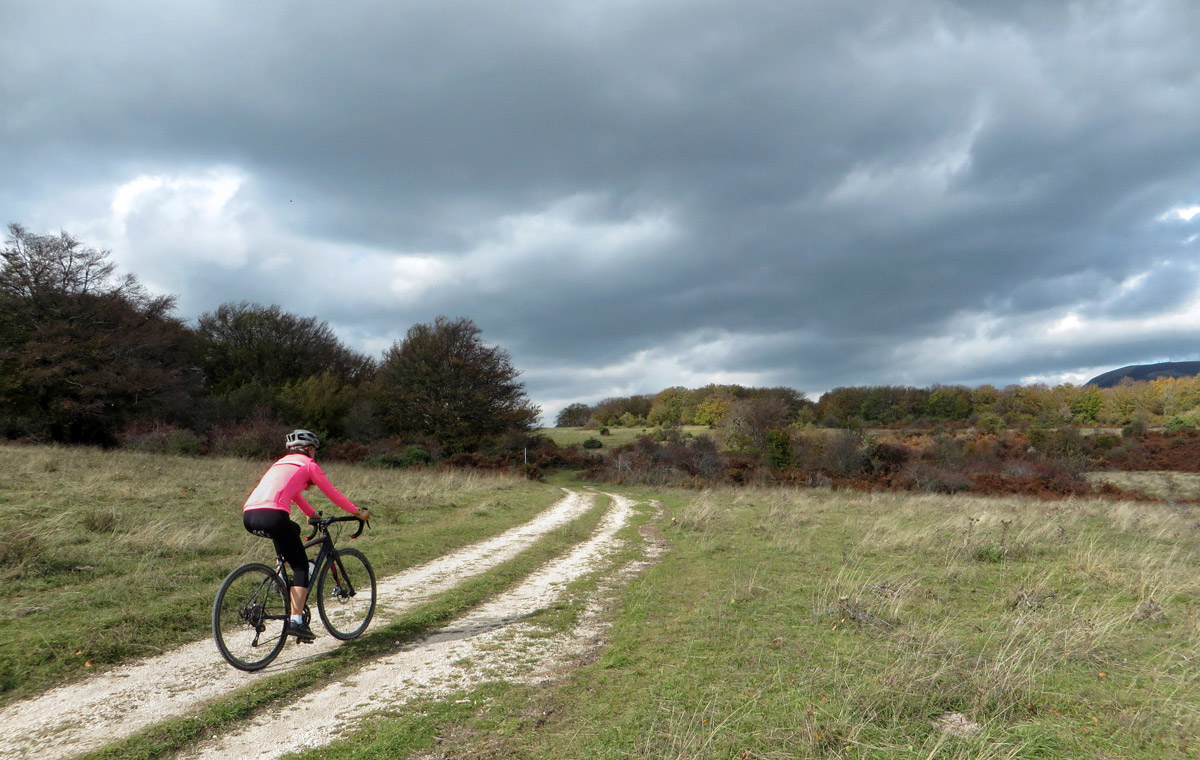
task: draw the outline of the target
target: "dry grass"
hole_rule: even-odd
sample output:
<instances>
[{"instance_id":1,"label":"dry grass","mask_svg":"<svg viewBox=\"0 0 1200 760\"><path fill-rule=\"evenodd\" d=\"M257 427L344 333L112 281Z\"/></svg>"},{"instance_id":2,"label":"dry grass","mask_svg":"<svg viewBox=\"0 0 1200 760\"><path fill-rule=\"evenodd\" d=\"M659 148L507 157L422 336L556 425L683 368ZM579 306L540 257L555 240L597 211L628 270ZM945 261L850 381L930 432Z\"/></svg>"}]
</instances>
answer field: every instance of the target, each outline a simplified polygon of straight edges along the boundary
<instances>
[{"instance_id":1,"label":"dry grass","mask_svg":"<svg viewBox=\"0 0 1200 760\"><path fill-rule=\"evenodd\" d=\"M676 547L633 593L639 615L619 618L608 666L585 673L572 693L590 706L574 705L537 739L518 743L514 756L535 757L561 742L570 756L709 758L859 757L964 758L1185 757L1192 751L1191 736L1200 733L1200 681L1192 664L1200 639L1196 567L1197 512L1181 505L1077 499L1062 502L819 490L715 489L699 493L659 494L676 520L666 532ZM607 728L580 736L581 726L598 719Z\"/></svg>"}]
</instances>

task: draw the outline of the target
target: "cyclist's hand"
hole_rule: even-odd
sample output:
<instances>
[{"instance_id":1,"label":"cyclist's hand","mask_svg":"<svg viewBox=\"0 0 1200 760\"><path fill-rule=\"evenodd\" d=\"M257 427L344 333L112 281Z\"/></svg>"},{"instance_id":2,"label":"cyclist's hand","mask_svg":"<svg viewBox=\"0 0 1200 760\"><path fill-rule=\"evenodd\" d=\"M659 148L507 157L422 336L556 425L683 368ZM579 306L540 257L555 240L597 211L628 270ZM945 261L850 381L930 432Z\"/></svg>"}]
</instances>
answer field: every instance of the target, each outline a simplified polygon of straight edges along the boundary
<instances>
[{"instance_id":1,"label":"cyclist's hand","mask_svg":"<svg viewBox=\"0 0 1200 760\"><path fill-rule=\"evenodd\" d=\"M312 526L316 526L319 522L322 517L318 514L308 518L308 524Z\"/></svg>"},{"instance_id":2,"label":"cyclist's hand","mask_svg":"<svg viewBox=\"0 0 1200 760\"><path fill-rule=\"evenodd\" d=\"M358 518L360 521L365 522L370 520L371 514L369 509L360 507L354 516Z\"/></svg>"}]
</instances>

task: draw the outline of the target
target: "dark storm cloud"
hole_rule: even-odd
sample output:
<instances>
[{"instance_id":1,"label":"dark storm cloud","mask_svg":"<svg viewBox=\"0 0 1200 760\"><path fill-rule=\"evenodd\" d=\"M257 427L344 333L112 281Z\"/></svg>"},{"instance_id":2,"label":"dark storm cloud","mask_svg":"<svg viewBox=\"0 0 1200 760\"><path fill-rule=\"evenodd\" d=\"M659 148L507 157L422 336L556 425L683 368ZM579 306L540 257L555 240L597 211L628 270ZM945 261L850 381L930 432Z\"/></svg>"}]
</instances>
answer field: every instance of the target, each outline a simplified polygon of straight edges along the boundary
<instances>
[{"instance_id":1,"label":"dark storm cloud","mask_svg":"<svg viewBox=\"0 0 1200 760\"><path fill-rule=\"evenodd\" d=\"M445 314L470 316L529 369L531 391L595 399L605 388L551 377L562 367L591 368L619 388L639 381L633 356L645 358L644 391L724 372L813 391L845 384L996 381L1160 358L1194 345L1200 328L1186 309L1196 298L1196 224L1163 214L1200 202L1200 80L1194 53L1200 42L1200 9L1189 2L981 3L918 0L890 3L754 2L355 4L6 3L0 61L1 206L18 222L52 208L69 221L88 214L68 207L73 187L115 187L143 175L183 175L226 166L239 173L237 237L171 247L171 267L152 272L196 312L243 297L320 315L364 343L387 345L413 322ZM1070 313L1098 323L1148 318L1142 338L1044 330ZM151 216L175 208L165 200L109 226L118 242L163 241ZM265 262L282 254L335 274L293 289ZM164 229L231 222L222 212L172 217ZM361 249L373 262L370 276L366 264L333 265ZM1183 325L1164 325L1150 318L1179 311ZM1023 349L1004 342L1017 333L1028 337ZM147 249L138 265L155 267Z\"/></svg>"}]
</instances>

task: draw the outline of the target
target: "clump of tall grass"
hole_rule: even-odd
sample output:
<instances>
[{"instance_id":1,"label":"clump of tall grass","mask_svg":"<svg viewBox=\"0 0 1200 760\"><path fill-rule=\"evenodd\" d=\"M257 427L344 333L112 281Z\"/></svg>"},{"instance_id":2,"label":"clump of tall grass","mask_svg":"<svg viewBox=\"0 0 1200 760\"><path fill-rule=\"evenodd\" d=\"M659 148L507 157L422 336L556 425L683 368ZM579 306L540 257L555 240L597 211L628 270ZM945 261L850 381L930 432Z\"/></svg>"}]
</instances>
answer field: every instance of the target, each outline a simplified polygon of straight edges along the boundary
<instances>
[{"instance_id":1,"label":"clump of tall grass","mask_svg":"<svg viewBox=\"0 0 1200 760\"><path fill-rule=\"evenodd\" d=\"M703 491L681 507L673 519L681 529L695 533L704 533L715 525L719 520L721 511L727 509L720 498L715 496L712 491Z\"/></svg>"},{"instance_id":2,"label":"clump of tall grass","mask_svg":"<svg viewBox=\"0 0 1200 760\"><path fill-rule=\"evenodd\" d=\"M80 525L86 530L92 533L107 534L115 532L120 522L120 517L114 507L94 508L84 511L80 517Z\"/></svg>"}]
</instances>

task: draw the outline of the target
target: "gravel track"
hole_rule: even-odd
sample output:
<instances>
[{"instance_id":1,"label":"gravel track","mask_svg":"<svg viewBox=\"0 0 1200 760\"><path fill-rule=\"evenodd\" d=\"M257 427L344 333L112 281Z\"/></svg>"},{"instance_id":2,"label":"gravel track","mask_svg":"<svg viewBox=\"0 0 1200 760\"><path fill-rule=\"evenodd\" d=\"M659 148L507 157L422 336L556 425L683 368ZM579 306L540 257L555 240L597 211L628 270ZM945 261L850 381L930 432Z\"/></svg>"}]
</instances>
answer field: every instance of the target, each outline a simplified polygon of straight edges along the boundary
<instances>
[{"instance_id":1,"label":"gravel track","mask_svg":"<svg viewBox=\"0 0 1200 760\"><path fill-rule=\"evenodd\" d=\"M543 677L588 648L599 633L598 606L593 602L579 627L552 637L523 620L561 599L567 585L596 571L621 544L615 535L633 515L634 501L613 495L613 505L592 537L537 571L519 585L426 638L398 652L375 661L342 680L307 694L280 712L263 715L239 729L215 738L184 755L191 760L220 760L233 757L243 760L263 760L324 745L335 739L363 714L383 709L394 709L415 698L437 698L482 682L500 679L527 681ZM616 576L628 576L636 566L630 566Z\"/></svg>"}]
</instances>

